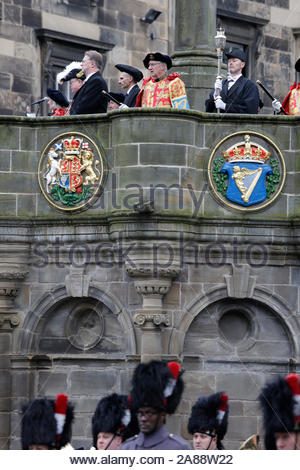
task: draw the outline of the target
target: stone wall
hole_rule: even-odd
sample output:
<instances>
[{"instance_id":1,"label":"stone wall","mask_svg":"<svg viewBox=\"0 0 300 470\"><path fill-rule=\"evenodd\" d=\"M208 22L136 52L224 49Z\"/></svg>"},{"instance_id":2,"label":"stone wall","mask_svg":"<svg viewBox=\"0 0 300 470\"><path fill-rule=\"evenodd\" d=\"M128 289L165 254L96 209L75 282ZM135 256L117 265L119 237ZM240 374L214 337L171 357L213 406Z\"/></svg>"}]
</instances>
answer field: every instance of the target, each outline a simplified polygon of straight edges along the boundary
<instances>
[{"instance_id":1,"label":"stone wall","mask_svg":"<svg viewBox=\"0 0 300 470\"><path fill-rule=\"evenodd\" d=\"M200 394L223 390L229 392L231 411L229 429L225 446L235 448L252 433L261 431L256 399L262 385L273 374L299 370L299 199L300 158L299 117L228 116L209 115L191 111L140 110L114 111L102 116L28 119L10 117L0 119L1 152L0 285L1 386L0 397L1 448L19 448L20 408L26 400L45 395L52 397L65 390L77 406L73 444L88 447L91 441L90 420L98 399L108 392L129 392L132 370L140 360L156 358L181 360L185 371L186 390L177 414L168 420L169 428L186 436L186 422L192 405ZM208 180L209 158L215 146L228 135L238 132L257 132L272 140L282 152L286 166L286 179L281 192L272 204L258 211L241 212L226 206L217 199ZM82 132L99 146L106 162L107 176L102 196L87 210L73 214L54 209L41 193L37 178L40 155L50 140L64 132Z\"/></svg>"}]
</instances>

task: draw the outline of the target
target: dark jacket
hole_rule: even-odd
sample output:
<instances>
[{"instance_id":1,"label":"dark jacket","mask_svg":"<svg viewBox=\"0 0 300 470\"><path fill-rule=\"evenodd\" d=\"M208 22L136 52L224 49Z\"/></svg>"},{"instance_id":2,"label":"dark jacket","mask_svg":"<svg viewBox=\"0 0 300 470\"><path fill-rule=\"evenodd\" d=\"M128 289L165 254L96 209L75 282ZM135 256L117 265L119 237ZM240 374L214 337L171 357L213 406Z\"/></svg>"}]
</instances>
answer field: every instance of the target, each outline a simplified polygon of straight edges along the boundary
<instances>
[{"instance_id":1,"label":"dark jacket","mask_svg":"<svg viewBox=\"0 0 300 470\"><path fill-rule=\"evenodd\" d=\"M169 434L167 430L164 425L151 435L146 435L141 432L135 437L130 438L123 443L120 450L186 450L190 450L188 443L181 437L173 434Z\"/></svg>"},{"instance_id":2,"label":"dark jacket","mask_svg":"<svg viewBox=\"0 0 300 470\"><path fill-rule=\"evenodd\" d=\"M258 114L259 98L258 88L255 83L243 76L241 76L232 86L228 92L228 83L227 79L222 81L222 90L220 95L224 103L226 103L226 107L225 111L221 110L221 113L223 113ZM213 94L215 93L213 89L205 103L206 107L206 112L217 112L215 106Z\"/></svg>"},{"instance_id":3,"label":"dark jacket","mask_svg":"<svg viewBox=\"0 0 300 470\"><path fill-rule=\"evenodd\" d=\"M138 93L139 95L140 89L137 84L130 90L129 94L126 94L124 100L124 104L125 104L130 107L135 107Z\"/></svg>"},{"instance_id":4,"label":"dark jacket","mask_svg":"<svg viewBox=\"0 0 300 470\"><path fill-rule=\"evenodd\" d=\"M70 115L79 114L106 113L107 109L107 98L101 93L101 89L102 90L108 91L106 82L101 75L100 72L96 72L83 85L74 96L72 104L70 110Z\"/></svg>"}]
</instances>

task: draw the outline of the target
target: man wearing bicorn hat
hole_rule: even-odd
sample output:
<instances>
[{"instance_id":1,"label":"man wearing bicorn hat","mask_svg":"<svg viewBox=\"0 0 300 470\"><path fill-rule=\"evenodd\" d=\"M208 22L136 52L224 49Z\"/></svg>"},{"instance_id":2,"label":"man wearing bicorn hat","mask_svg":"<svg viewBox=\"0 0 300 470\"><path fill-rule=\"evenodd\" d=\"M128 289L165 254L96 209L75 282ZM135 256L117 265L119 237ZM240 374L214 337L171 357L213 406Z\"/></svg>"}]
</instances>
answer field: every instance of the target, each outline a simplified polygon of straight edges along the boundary
<instances>
[{"instance_id":1,"label":"man wearing bicorn hat","mask_svg":"<svg viewBox=\"0 0 300 470\"><path fill-rule=\"evenodd\" d=\"M82 70L85 75L85 79L82 86L78 91L73 99L73 101L70 110L70 115L79 114L106 113L107 109L107 98L100 92L103 90L107 92L107 85L101 74L101 70L103 65L103 60L102 56L99 52L92 50L85 52L83 59L81 63Z\"/></svg>"},{"instance_id":2,"label":"man wearing bicorn hat","mask_svg":"<svg viewBox=\"0 0 300 470\"><path fill-rule=\"evenodd\" d=\"M300 450L300 377L296 374L290 374L285 377L280 376L265 386L262 390L259 399L262 407L265 445L266 450Z\"/></svg>"},{"instance_id":3,"label":"man wearing bicorn hat","mask_svg":"<svg viewBox=\"0 0 300 470\"><path fill-rule=\"evenodd\" d=\"M161 107L168 108L189 109L189 106L186 94L185 85L177 73L168 74L168 70L172 67L172 59L167 55L158 52L147 54L143 61L145 68L149 70L150 74L150 78L144 79L141 91L137 98L137 102L136 107Z\"/></svg>"},{"instance_id":4,"label":"man wearing bicorn hat","mask_svg":"<svg viewBox=\"0 0 300 470\"><path fill-rule=\"evenodd\" d=\"M114 66L120 71L119 79L118 82L122 89L124 94L123 97L124 98L119 100L124 104L120 106L121 109L125 109L128 107L133 107L136 105L136 101L137 97L140 92L140 87L136 84L143 79L143 74L140 70L132 66L123 64L118 64Z\"/></svg>"},{"instance_id":5,"label":"man wearing bicorn hat","mask_svg":"<svg viewBox=\"0 0 300 470\"><path fill-rule=\"evenodd\" d=\"M81 62L76 62L74 61L66 66L64 70L57 74L57 79L58 83L62 84L69 81L71 91L73 94L73 99L75 98L76 94L82 86L85 79L86 78L81 66Z\"/></svg>"},{"instance_id":6,"label":"man wearing bicorn hat","mask_svg":"<svg viewBox=\"0 0 300 470\"><path fill-rule=\"evenodd\" d=\"M140 432L137 436L129 439L122 444L121 449L128 450L188 450L190 448L186 441L179 436L169 433L165 427L166 415L175 413L177 407L180 401L184 386L181 375L180 364L173 362L168 364L162 361L152 361L148 363L142 363L135 369L132 382L131 401L131 405L132 411L136 413Z\"/></svg>"},{"instance_id":7,"label":"man wearing bicorn hat","mask_svg":"<svg viewBox=\"0 0 300 470\"><path fill-rule=\"evenodd\" d=\"M188 424L188 432L193 435L193 446L195 450L220 450L224 449L222 441L227 431L228 419L228 395L220 392L211 395L199 397L192 409Z\"/></svg>"},{"instance_id":8,"label":"man wearing bicorn hat","mask_svg":"<svg viewBox=\"0 0 300 470\"><path fill-rule=\"evenodd\" d=\"M255 83L243 76L242 72L247 60L244 51L240 49L234 49L225 55L228 57L228 69L229 75L227 79L223 80L219 77L216 79L215 86L205 103L207 112L215 112L219 109L221 113L257 114L259 106L259 94L258 89Z\"/></svg>"},{"instance_id":9,"label":"man wearing bicorn hat","mask_svg":"<svg viewBox=\"0 0 300 470\"><path fill-rule=\"evenodd\" d=\"M114 393L101 399L98 404L92 419L93 447L92 449L103 450L117 450L121 447L122 442L138 432L138 428L136 418L131 413L129 406L128 396Z\"/></svg>"},{"instance_id":10,"label":"man wearing bicorn hat","mask_svg":"<svg viewBox=\"0 0 300 470\"><path fill-rule=\"evenodd\" d=\"M22 411L21 434L22 450L61 450L65 448L71 447L70 443L72 431L71 428L74 416L72 404L68 400L68 396L63 394L58 394L55 400L42 398L33 400L23 407Z\"/></svg>"},{"instance_id":11,"label":"man wearing bicorn hat","mask_svg":"<svg viewBox=\"0 0 300 470\"><path fill-rule=\"evenodd\" d=\"M282 103L276 99L272 101L272 106L276 114L279 114L283 110L289 115L300 115L300 83L296 81L290 87L290 91L285 97ZM296 72L300 72L300 58L296 61L295 66Z\"/></svg>"}]
</instances>

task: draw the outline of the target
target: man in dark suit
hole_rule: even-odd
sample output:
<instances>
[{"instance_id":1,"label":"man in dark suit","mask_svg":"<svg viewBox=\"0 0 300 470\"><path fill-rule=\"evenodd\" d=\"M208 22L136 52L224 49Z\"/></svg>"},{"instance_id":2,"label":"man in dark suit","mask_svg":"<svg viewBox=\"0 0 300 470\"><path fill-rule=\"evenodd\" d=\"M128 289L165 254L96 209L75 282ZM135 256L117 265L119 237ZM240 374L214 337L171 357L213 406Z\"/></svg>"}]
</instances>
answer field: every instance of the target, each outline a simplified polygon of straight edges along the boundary
<instances>
[{"instance_id":1,"label":"man in dark suit","mask_svg":"<svg viewBox=\"0 0 300 470\"><path fill-rule=\"evenodd\" d=\"M123 105L127 105L125 106L120 105L120 109L126 109L126 107L135 107L137 97L138 93L139 95L140 89L137 84L143 77L143 73L138 69L134 67L127 65L122 64L118 64L114 66L121 72L120 74L118 83L122 88L124 92L124 98Z\"/></svg>"},{"instance_id":2,"label":"man in dark suit","mask_svg":"<svg viewBox=\"0 0 300 470\"><path fill-rule=\"evenodd\" d=\"M210 93L209 97L206 101L206 112L216 112L219 108L221 113L257 114L259 105L259 94L256 84L242 75L242 71L246 63L246 57L244 52L239 49L234 49L231 53L226 54L228 58L228 67L229 75L227 79L223 81L219 76L216 80L215 85L215 89Z\"/></svg>"},{"instance_id":3,"label":"man in dark suit","mask_svg":"<svg viewBox=\"0 0 300 470\"><path fill-rule=\"evenodd\" d=\"M91 50L86 52L81 64L83 71L86 77L82 86L75 95L70 110L70 115L79 114L106 113L107 109L107 98L100 92L103 90L108 91L107 85L100 72L103 63L102 56L99 52Z\"/></svg>"}]
</instances>

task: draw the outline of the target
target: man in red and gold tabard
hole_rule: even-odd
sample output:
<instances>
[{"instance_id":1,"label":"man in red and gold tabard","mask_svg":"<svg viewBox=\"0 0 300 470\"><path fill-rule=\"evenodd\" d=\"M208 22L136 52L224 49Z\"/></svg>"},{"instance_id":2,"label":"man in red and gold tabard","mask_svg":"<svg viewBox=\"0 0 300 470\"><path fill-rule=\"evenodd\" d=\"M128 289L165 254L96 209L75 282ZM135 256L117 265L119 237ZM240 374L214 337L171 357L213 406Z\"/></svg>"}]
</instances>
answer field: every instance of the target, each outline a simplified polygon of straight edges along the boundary
<instances>
[{"instance_id":1,"label":"man in red and gold tabard","mask_svg":"<svg viewBox=\"0 0 300 470\"><path fill-rule=\"evenodd\" d=\"M143 61L144 65L150 72L150 77L143 80L142 88L137 98L136 107L158 107L184 109L189 109L189 107L184 84L177 73L168 74L168 69L172 68L172 61L169 56L156 52L156 53L148 53Z\"/></svg>"},{"instance_id":2,"label":"man in red and gold tabard","mask_svg":"<svg viewBox=\"0 0 300 470\"><path fill-rule=\"evenodd\" d=\"M276 99L272 102L272 106L276 114L279 114L283 110L289 115L300 115L300 83L295 81L293 85L290 86L290 90L284 99L282 103ZM295 65L296 72L300 72L300 59L298 59Z\"/></svg>"}]
</instances>

